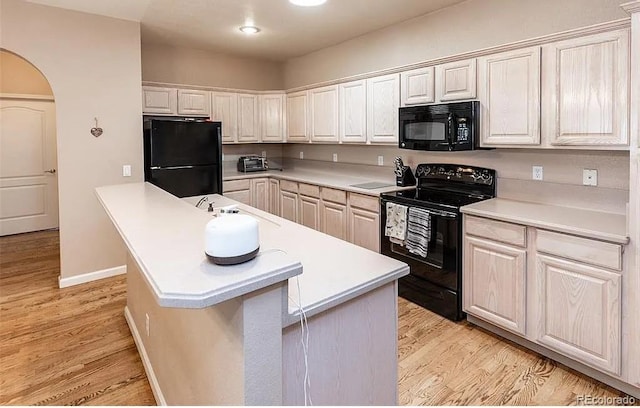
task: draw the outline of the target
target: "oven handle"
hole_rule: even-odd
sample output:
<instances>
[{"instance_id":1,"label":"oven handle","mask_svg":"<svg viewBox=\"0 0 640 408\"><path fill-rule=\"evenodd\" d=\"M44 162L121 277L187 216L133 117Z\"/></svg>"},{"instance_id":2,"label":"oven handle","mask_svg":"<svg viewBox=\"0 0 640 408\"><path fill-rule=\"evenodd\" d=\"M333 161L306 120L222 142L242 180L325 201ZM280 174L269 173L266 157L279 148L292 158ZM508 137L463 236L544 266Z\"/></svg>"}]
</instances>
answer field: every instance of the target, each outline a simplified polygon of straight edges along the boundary
<instances>
[{"instance_id":1,"label":"oven handle","mask_svg":"<svg viewBox=\"0 0 640 408\"><path fill-rule=\"evenodd\" d=\"M453 219L458 218L458 214L456 213L448 212L440 210L418 207L413 206L414 208L418 208L425 211L429 212L431 214ZM401 203L393 201L389 201L381 199L382 207L386 207L386 202L392 202L396 203L401 204ZM407 206L408 208L412 206L408 206Z\"/></svg>"}]
</instances>

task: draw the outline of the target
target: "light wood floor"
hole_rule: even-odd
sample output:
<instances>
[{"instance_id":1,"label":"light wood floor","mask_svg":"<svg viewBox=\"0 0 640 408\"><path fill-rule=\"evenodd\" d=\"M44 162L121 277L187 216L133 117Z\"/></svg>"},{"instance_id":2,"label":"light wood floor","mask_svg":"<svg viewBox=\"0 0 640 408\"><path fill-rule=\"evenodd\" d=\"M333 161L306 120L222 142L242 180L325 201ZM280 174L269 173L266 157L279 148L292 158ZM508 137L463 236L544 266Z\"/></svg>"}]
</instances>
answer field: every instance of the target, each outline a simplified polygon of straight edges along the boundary
<instances>
[{"instance_id":1,"label":"light wood floor","mask_svg":"<svg viewBox=\"0 0 640 408\"><path fill-rule=\"evenodd\" d=\"M59 250L57 230L0 238L0 405L147 405L155 403L141 362L123 315L126 298L126 279L118 277L58 290ZM467 323L453 323L400 298L399 303L399 353L400 403L404 405L576 405L576 395L618 396L623 394Z\"/></svg>"}]
</instances>

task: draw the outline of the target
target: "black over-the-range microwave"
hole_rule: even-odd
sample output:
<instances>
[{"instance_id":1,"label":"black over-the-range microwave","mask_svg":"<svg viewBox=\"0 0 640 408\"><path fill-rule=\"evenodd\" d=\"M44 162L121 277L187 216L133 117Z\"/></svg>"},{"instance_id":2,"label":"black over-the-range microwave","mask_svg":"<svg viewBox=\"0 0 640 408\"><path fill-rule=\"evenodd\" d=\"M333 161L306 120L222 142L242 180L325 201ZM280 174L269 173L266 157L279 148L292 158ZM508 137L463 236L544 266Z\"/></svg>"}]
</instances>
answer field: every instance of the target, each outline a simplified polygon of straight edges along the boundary
<instances>
[{"instance_id":1,"label":"black over-the-range microwave","mask_svg":"<svg viewBox=\"0 0 640 408\"><path fill-rule=\"evenodd\" d=\"M399 108L399 147L406 149L436 151L452 151L473 150L478 148L479 130L479 101L474 101L404 107Z\"/></svg>"}]
</instances>

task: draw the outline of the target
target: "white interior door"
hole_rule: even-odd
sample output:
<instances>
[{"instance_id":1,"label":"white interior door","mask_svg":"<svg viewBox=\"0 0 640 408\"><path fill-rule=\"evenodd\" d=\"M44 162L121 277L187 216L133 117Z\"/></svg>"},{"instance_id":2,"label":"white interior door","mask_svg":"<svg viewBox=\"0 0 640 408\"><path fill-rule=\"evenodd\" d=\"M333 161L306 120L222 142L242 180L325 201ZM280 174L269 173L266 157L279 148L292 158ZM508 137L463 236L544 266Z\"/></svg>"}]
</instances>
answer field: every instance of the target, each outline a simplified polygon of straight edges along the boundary
<instances>
[{"instance_id":1,"label":"white interior door","mask_svg":"<svg viewBox=\"0 0 640 408\"><path fill-rule=\"evenodd\" d=\"M55 109L53 101L36 100L0 99L0 236L54 228L58 227L58 195Z\"/></svg>"}]
</instances>

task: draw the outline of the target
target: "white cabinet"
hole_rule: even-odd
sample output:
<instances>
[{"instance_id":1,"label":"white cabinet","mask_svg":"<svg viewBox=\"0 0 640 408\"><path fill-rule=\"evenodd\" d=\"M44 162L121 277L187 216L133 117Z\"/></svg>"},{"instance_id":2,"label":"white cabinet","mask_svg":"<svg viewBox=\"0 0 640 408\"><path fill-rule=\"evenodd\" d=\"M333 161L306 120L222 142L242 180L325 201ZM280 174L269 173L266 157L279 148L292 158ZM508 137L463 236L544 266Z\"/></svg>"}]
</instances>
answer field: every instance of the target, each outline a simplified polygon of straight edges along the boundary
<instances>
[{"instance_id":1,"label":"white cabinet","mask_svg":"<svg viewBox=\"0 0 640 408\"><path fill-rule=\"evenodd\" d=\"M339 140L343 143L365 143L367 138L367 88L365 79L341 84L339 86Z\"/></svg>"},{"instance_id":2,"label":"white cabinet","mask_svg":"<svg viewBox=\"0 0 640 408\"><path fill-rule=\"evenodd\" d=\"M251 206L259 209L263 211L269 211L269 203L270 205L269 194L270 190L269 186L269 182L268 178L259 178L251 180Z\"/></svg>"},{"instance_id":3,"label":"white cabinet","mask_svg":"<svg viewBox=\"0 0 640 408\"><path fill-rule=\"evenodd\" d=\"M401 87L401 106L406 106L431 103L435 102L435 92L434 71L434 67L426 67L403 72L400 75Z\"/></svg>"},{"instance_id":4,"label":"white cabinet","mask_svg":"<svg viewBox=\"0 0 640 408\"><path fill-rule=\"evenodd\" d=\"M465 254L463 280L464 294L464 310L505 329L525 336L526 290L525 282L526 264L526 249L513 247L490 240L466 235L464 239L464 250Z\"/></svg>"},{"instance_id":5,"label":"white cabinet","mask_svg":"<svg viewBox=\"0 0 640 408\"><path fill-rule=\"evenodd\" d=\"M281 190L280 193L280 201L279 205L280 209L280 217L284 218L293 222L297 222L298 218L298 194L293 192Z\"/></svg>"},{"instance_id":6,"label":"white cabinet","mask_svg":"<svg viewBox=\"0 0 640 408\"><path fill-rule=\"evenodd\" d=\"M280 191L279 180L271 178L269 180L269 212L275 215L280 216Z\"/></svg>"},{"instance_id":7,"label":"white cabinet","mask_svg":"<svg viewBox=\"0 0 640 408\"><path fill-rule=\"evenodd\" d=\"M446 102L459 100L472 99L476 98L476 59L469 59L449 63L436 66L436 94L438 102Z\"/></svg>"},{"instance_id":8,"label":"white cabinet","mask_svg":"<svg viewBox=\"0 0 640 408\"><path fill-rule=\"evenodd\" d=\"M615 374L620 374L621 350L621 275L607 270L569 261L561 258L538 254L536 260L534 304L538 305L536 341L560 353L573 358L593 367Z\"/></svg>"},{"instance_id":9,"label":"white cabinet","mask_svg":"<svg viewBox=\"0 0 640 408\"><path fill-rule=\"evenodd\" d=\"M292 142L309 142L308 125L307 91L302 91L300 92L292 93L287 95L287 109L286 113L287 127L287 141Z\"/></svg>"},{"instance_id":10,"label":"white cabinet","mask_svg":"<svg viewBox=\"0 0 640 408\"><path fill-rule=\"evenodd\" d=\"M339 128L338 117L339 119L338 104L338 86L327 86L329 87L316 88L309 91L308 96L309 100L310 136L312 142L338 142L339 138L338 132Z\"/></svg>"},{"instance_id":11,"label":"white cabinet","mask_svg":"<svg viewBox=\"0 0 640 408\"><path fill-rule=\"evenodd\" d=\"M233 143L237 141L237 109L238 105L236 93L217 92L213 92L211 96L211 120L222 122L222 139L223 143Z\"/></svg>"},{"instance_id":12,"label":"white cabinet","mask_svg":"<svg viewBox=\"0 0 640 408\"><path fill-rule=\"evenodd\" d=\"M368 141L372 143L387 143L398 144L398 133L399 121L398 117L399 101L399 74L393 74L367 79L367 129Z\"/></svg>"},{"instance_id":13,"label":"white cabinet","mask_svg":"<svg viewBox=\"0 0 640 408\"><path fill-rule=\"evenodd\" d=\"M142 93L142 102L143 108L142 110L144 114L167 115L177 115L177 89L173 88L167 88L143 86Z\"/></svg>"},{"instance_id":14,"label":"white cabinet","mask_svg":"<svg viewBox=\"0 0 640 408\"><path fill-rule=\"evenodd\" d=\"M512 145L540 145L540 46L523 49L478 58L478 76L479 80L478 91L481 113L481 146Z\"/></svg>"},{"instance_id":15,"label":"white cabinet","mask_svg":"<svg viewBox=\"0 0 640 408\"><path fill-rule=\"evenodd\" d=\"M251 94L238 94L237 100L238 102L238 142L260 142L259 112L258 107L258 96Z\"/></svg>"},{"instance_id":16,"label":"white cabinet","mask_svg":"<svg viewBox=\"0 0 640 408\"><path fill-rule=\"evenodd\" d=\"M320 199L315 197L308 196L300 194L299 197L299 205L298 222L303 225L307 227L311 228L315 230L320 230Z\"/></svg>"},{"instance_id":17,"label":"white cabinet","mask_svg":"<svg viewBox=\"0 0 640 408\"><path fill-rule=\"evenodd\" d=\"M232 180L223 182L223 194L224 196L244 204L248 205L252 205L251 181L247 179L243 180Z\"/></svg>"},{"instance_id":18,"label":"white cabinet","mask_svg":"<svg viewBox=\"0 0 640 408\"><path fill-rule=\"evenodd\" d=\"M211 112L210 109L210 92L206 91L196 90L178 89L177 93L178 97L178 114L188 116L204 116L209 117Z\"/></svg>"},{"instance_id":19,"label":"white cabinet","mask_svg":"<svg viewBox=\"0 0 640 408\"><path fill-rule=\"evenodd\" d=\"M379 203L377 198L354 193L349 193L349 201L347 218L348 220L348 237L349 241L357 245L371 250L380 253L380 232L379 209Z\"/></svg>"},{"instance_id":20,"label":"white cabinet","mask_svg":"<svg viewBox=\"0 0 640 408\"><path fill-rule=\"evenodd\" d=\"M323 200L321 204L320 213L320 218L321 222L320 231L327 234L346 241L348 237L347 232L347 204L335 203Z\"/></svg>"},{"instance_id":21,"label":"white cabinet","mask_svg":"<svg viewBox=\"0 0 640 408\"><path fill-rule=\"evenodd\" d=\"M629 144L628 114L629 84L629 30L625 29L557 42L543 46L542 60L543 94L542 102L543 110L542 131L551 146L624 146Z\"/></svg>"},{"instance_id":22,"label":"white cabinet","mask_svg":"<svg viewBox=\"0 0 640 408\"><path fill-rule=\"evenodd\" d=\"M261 133L261 140L264 142L284 142L284 127L285 123L284 118L284 112L285 98L284 94L279 93L277 94L268 94L260 95L259 101L260 111Z\"/></svg>"}]
</instances>

